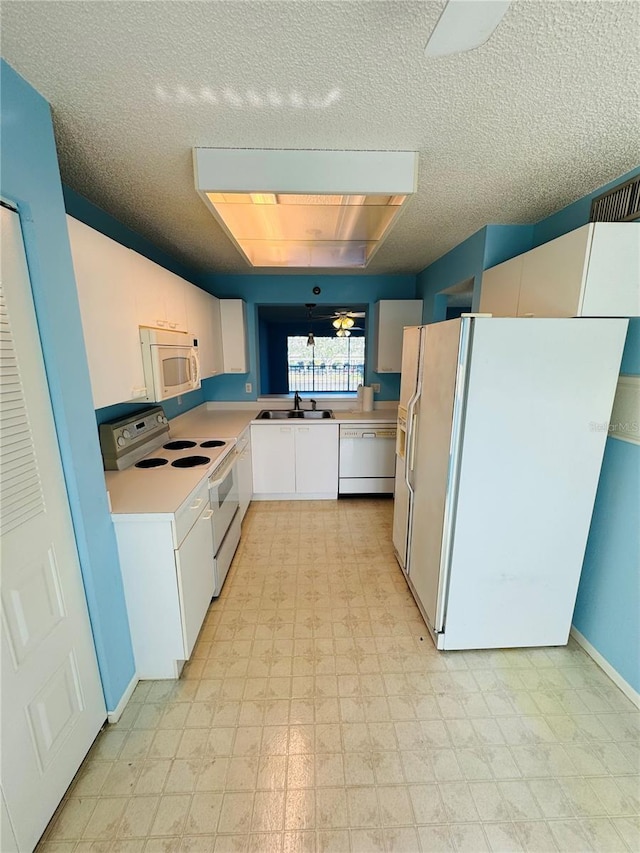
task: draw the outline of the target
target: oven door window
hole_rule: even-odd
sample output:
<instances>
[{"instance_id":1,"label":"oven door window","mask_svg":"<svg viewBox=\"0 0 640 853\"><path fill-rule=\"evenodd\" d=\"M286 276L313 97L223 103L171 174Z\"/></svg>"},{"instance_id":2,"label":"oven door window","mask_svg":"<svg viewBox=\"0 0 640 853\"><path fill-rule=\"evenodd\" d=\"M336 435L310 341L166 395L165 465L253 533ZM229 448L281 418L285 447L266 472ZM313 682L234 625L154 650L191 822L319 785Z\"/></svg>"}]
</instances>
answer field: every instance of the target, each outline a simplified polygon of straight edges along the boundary
<instances>
[{"instance_id":1,"label":"oven door window","mask_svg":"<svg viewBox=\"0 0 640 853\"><path fill-rule=\"evenodd\" d=\"M234 484L234 473L231 469L225 478L218 488L218 508L222 507L222 506L232 492Z\"/></svg>"},{"instance_id":2,"label":"oven door window","mask_svg":"<svg viewBox=\"0 0 640 853\"><path fill-rule=\"evenodd\" d=\"M187 356L165 356L162 360L163 383L166 388L170 388L179 387L191 382L192 378L191 359Z\"/></svg>"}]
</instances>

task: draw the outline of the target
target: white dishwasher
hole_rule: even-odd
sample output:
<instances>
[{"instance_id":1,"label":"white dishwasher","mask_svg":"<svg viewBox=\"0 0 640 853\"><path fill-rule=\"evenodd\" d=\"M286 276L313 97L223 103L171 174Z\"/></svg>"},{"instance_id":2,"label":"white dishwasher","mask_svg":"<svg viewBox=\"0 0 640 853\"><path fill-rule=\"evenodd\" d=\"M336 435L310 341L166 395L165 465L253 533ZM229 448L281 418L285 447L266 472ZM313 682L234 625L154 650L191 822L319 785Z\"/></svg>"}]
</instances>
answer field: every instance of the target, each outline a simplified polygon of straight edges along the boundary
<instances>
[{"instance_id":1,"label":"white dishwasher","mask_svg":"<svg viewBox=\"0 0 640 853\"><path fill-rule=\"evenodd\" d=\"M383 424L379 423L361 424L355 426L341 425L339 445L339 495L362 494L394 494L396 431L395 423Z\"/></svg>"}]
</instances>

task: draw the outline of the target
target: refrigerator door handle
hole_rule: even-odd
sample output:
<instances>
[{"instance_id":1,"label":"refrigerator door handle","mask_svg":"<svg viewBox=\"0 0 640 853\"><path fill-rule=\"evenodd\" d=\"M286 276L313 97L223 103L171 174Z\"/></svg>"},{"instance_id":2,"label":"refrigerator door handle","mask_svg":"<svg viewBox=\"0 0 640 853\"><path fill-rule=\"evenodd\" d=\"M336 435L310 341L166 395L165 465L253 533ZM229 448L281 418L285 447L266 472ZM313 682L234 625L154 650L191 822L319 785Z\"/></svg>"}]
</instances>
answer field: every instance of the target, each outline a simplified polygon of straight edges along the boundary
<instances>
[{"instance_id":1,"label":"refrigerator door handle","mask_svg":"<svg viewBox=\"0 0 640 853\"><path fill-rule=\"evenodd\" d=\"M448 483L445 501L440 562L440 577L437 596L436 613L433 629L435 633L443 633L446 614L456 517L456 511L462 447L464 434L464 419L466 406L473 332L472 318L466 318L462 320L458 356L457 368L448 471Z\"/></svg>"}]
</instances>

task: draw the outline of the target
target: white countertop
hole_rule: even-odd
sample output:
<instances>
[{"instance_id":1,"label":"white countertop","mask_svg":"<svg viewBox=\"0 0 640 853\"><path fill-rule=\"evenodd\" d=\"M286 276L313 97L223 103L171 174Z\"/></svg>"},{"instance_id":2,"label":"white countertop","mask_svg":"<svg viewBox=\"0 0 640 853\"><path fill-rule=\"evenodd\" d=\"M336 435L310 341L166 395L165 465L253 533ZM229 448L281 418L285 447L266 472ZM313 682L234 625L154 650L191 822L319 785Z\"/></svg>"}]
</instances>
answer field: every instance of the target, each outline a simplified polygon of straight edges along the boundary
<instances>
[{"instance_id":1,"label":"white countertop","mask_svg":"<svg viewBox=\"0 0 640 853\"><path fill-rule=\"evenodd\" d=\"M237 439L256 416L261 409L256 403L255 408L239 409L230 409L225 411L208 409L205 403L171 420L169 426L171 438L201 437L227 439Z\"/></svg>"},{"instance_id":2,"label":"white countertop","mask_svg":"<svg viewBox=\"0 0 640 853\"><path fill-rule=\"evenodd\" d=\"M234 448L236 440L232 440L212 461L209 465L185 469L175 468L168 465L156 468L139 469L134 466L122 471L105 471L105 478L114 521L124 521L126 516L143 514L156 515L173 515L193 492L197 490L223 461ZM153 455L162 455L162 449L158 449Z\"/></svg>"},{"instance_id":3,"label":"white countertop","mask_svg":"<svg viewBox=\"0 0 640 853\"><path fill-rule=\"evenodd\" d=\"M289 402L282 405L256 403L247 408L226 410L210 407L206 403L170 421L170 434L172 438L208 436L223 439L232 438L237 439L251 422L283 425L281 420L263 421L255 421L257 414L263 409L291 409L293 405ZM333 409L333 421L321 420L305 420L305 425L335 422L358 423L397 423L397 407L365 412ZM319 408L333 408L328 404ZM309 408L308 404L303 403L303 408Z\"/></svg>"},{"instance_id":4,"label":"white countertop","mask_svg":"<svg viewBox=\"0 0 640 853\"><path fill-rule=\"evenodd\" d=\"M251 423L283 425L281 420L255 420L259 411L270 406L257 403L243 408L231 409L210 408L206 403L169 421L170 438L213 439L229 440L229 446L207 466L185 469L179 469L168 466L144 469L132 467L122 471L107 471L105 477L114 521L121 522L126 521L128 516L149 515L149 520L158 515L172 515L205 480L230 452L241 434ZM397 408L388 408L365 412L342 411L334 410L333 420L307 420L304 425L320 425L330 423L366 424L371 422L396 424ZM269 408L292 408L289 404Z\"/></svg>"}]
</instances>

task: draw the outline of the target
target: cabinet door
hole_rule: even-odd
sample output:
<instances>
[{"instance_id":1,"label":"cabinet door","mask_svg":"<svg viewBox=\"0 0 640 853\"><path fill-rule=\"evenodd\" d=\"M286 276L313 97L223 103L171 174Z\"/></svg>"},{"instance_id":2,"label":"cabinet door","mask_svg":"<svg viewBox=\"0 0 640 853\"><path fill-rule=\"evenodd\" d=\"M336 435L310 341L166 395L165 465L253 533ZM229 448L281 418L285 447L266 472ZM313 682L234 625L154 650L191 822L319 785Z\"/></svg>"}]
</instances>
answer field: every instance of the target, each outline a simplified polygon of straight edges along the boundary
<instances>
[{"instance_id":1,"label":"cabinet door","mask_svg":"<svg viewBox=\"0 0 640 853\"><path fill-rule=\"evenodd\" d=\"M155 273L156 266L150 260L132 251L129 269L129 286L134 293L137 325L158 328L167 328L166 310L164 296L164 290Z\"/></svg>"},{"instance_id":2,"label":"cabinet door","mask_svg":"<svg viewBox=\"0 0 640 853\"><path fill-rule=\"evenodd\" d=\"M240 299L221 299L220 303L224 373L247 373L249 369L248 364L245 303Z\"/></svg>"},{"instance_id":3,"label":"cabinet door","mask_svg":"<svg viewBox=\"0 0 640 853\"><path fill-rule=\"evenodd\" d=\"M380 300L376 306L375 339L376 350L375 371L379 373L400 373L402 366L402 353L403 331L405 326L411 326L420 325L422 321L422 300Z\"/></svg>"},{"instance_id":4,"label":"cabinet door","mask_svg":"<svg viewBox=\"0 0 640 853\"><path fill-rule=\"evenodd\" d=\"M296 492L300 494L330 494L337 497L338 487L338 433L339 429L337 424L312 425L314 426L300 425L295 427L295 474Z\"/></svg>"},{"instance_id":5,"label":"cabinet door","mask_svg":"<svg viewBox=\"0 0 640 853\"><path fill-rule=\"evenodd\" d=\"M133 399L145 394L143 368L134 295L130 285L130 274L134 253L114 241L75 219L67 217L69 235L80 306L82 323L95 409Z\"/></svg>"},{"instance_id":6,"label":"cabinet door","mask_svg":"<svg viewBox=\"0 0 640 853\"><path fill-rule=\"evenodd\" d=\"M516 317L518 313L518 305L523 263L523 254L482 272L482 278L479 309L479 313L489 313L497 317L505 316Z\"/></svg>"},{"instance_id":7,"label":"cabinet door","mask_svg":"<svg viewBox=\"0 0 640 853\"><path fill-rule=\"evenodd\" d=\"M586 261L590 239L590 226L587 225L540 246L524 254L518 311L518 316L551 317L574 317L580 315L583 287L586 270Z\"/></svg>"},{"instance_id":8,"label":"cabinet door","mask_svg":"<svg viewBox=\"0 0 640 853\"><path fill-rule=\"evenodd\" d=\"M162 279L167 323L169 329L180 331L188 331L186 304L186 292L188 288L194 286L183 279L169 271L157 266L158 277Z\"/></svg>"},{"instance_id":9,"label":"cabinet door","mask_svg":"<svg viewBox=\"0 0 640 853\"><path fill-rule=\"evenodd\" d=\"M176 552L175 552L183 636L185 651L185 660L190 657L213 595L215 582L214 573L214 558L212 524L211 519L212 511L207 504L205 509Z\"/></svg>"},{"instance_id":10,"label":"cabinet door","mask_svg":"<svg viewBox=\"0 0 640 853\"><path fill-rule=\"evenodd\" d=\"M135 300L138 325L182 331L187 331L187 316L185 294L187 282L141 255L132 251L132 255L129 284L135 294Z\"/></svg>"},{"instance_id":11,"label":"cabinet door","mask_svg":"<svg viewBox=\"0 0 640 853\"><path fill-rule=\"evenodd\" d=\"M187 330L198 342L201 377L203 379L213 376L217 372L214 358L213 313L211 301L216 298L195 286L187 284L185 291L187 314Z\"/></svg>"},{"instance_id":12,"label":"cabinet door","mask_svg":"<svg viewBox=\"0 0 640 853\"><path fill-rule=\"evenodd\" d=\"M607 317L640 317L640 222L626 223L598 223L594 225L581 316Z\"/></svg>"},{"instance_id":13,"label":"cabinet door","mask_svg":"<svg viewBox=\"0 0 640 853\"><path fill-rule=\"evenodd\" d=\"M223 343L223 339L221 315L221 300L211 294L207 294L209 298L209 304L211 313L212 329L212 365L213 371L212 375L217 375L224 372Z\"/></svg>"},{"instance_id":14,"label":"cabinet door","mask_svg":"<svg viewBox=\"0 0 640 853\"><path fill-rule=\"evenodd\" d=\"M294 444L295 436L293 427L288 425L264 424L253 424L251 428L253 479L253 495L266 494L293 494L296 490L295 457Z\"/></svg>"}]
</instances>

